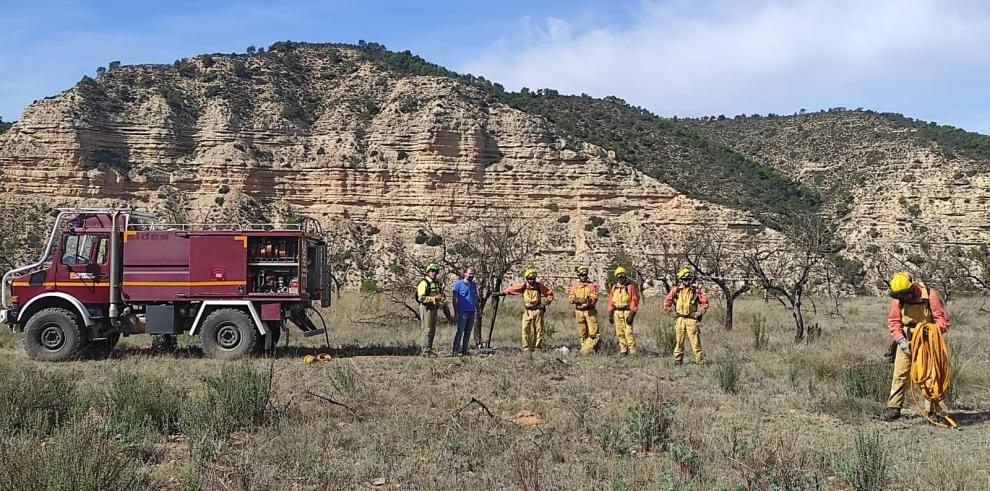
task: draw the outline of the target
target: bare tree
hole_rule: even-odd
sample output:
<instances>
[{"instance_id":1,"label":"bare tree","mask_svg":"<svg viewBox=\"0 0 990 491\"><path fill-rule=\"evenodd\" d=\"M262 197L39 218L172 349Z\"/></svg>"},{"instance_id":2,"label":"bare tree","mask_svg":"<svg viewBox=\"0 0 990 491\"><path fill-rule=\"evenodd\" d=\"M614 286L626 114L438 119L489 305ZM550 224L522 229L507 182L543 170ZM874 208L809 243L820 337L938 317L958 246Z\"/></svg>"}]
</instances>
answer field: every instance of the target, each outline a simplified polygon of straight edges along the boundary
<instances>
[{"instance_id":1,"label":"bare tree","mask_svg":"<svg viewBox=\"0 0 990 491\"><path fill-rule=\"evenodd\" d=\"M428 247L429 251L417 251L408 245L408 240L398 235L391 235L383 245L376 259L375 269L384 272L373 280L363 283L361 290L365 295L362 300L367 308L360 309L365 313L354 322L366 324L387 324L420 319L419 306L416 297L416 288L430 262L440 262L442 251L434 246Z\"/></svg>"},{"instance_id":2,"label":"bare tree","mask_svg":"<svg viewBox=\"0 0 990 491\"><path fill-rule=\"evenodd\" d=\"M502 280L534 255L536 248L535 231L528 223L501 213L488 216L461 218L461 224L441 228L428 221L421 221L415 240L394 235L386 241L379 256L377 269L385 271L373 285L367 285L365 301L377 305L359 322L374 323L394 322L401 320L419 319L418 305L415 299L415 288L429 263L436 262L444 268L443 277L461 277L468 265L475 268L479 294L475 325L479 333L484 312L494 292L500 290ZM410 246L410 242L422 242L418 248Z\"/></svg>"},{"instance_id":3,"label":"bare tree","mask_svg":"<svg viewBox=\"0 0 990 491\"><path fill-rule=\"evenodd\" d=\"M469 266L474 266L478 280L478 302L475 321L476 340L480 340L481 326L484 312L493 294L501 289L503 279L516 269L520 269L525 262L532 259L536 251L536 234L528 222L502 214L496 214L491 216L466 219L467 228L454 234L447 234L449 239L444 241L442 264L446 265L450 271L458 276Z\"/></svg>"},{"instance_id":4,"label":"bare tree","mask_svg":"<svg viewBox=\"0 0 990 491\"><path fill-rule=\"evenodd\" d=\"M772 296L790 310L795 323L795 342L803 340L806 331L802 308L803 299L808 290L809 283L815 280L827 281L830 276L824 273L829 261L829 255L835 252L834 232L826 221L820 216L810 215L794 218L784 226L785 235L792 241L788 244L770 245L761 241L751 241L750 246L744 255L744 260L747 268L757 283L767 294Z\"/></svg>"},{"instance_id":5,"label":"bare tree","mask_svg":"<svg viewBox=\"0 0 990 491\"><path fill-rule=\"evenodd\" d=\"M723 326L726 331L733 329L734 301L753 287L747 277L746 265L740 241L730 235L726 229L710 229L694 237L685 250L684 257L686 261L697 273L700 279L711 281L720 289L725 302L725 316Z\"/></svg>"},{"instance_id":6,"label":"bare tree","mask_svg":"<svg viewBox=\"0 0 990 491\"><path fill-rule=\"evenodd\" d=\"M363 227L347 219L338 219L326 232L328 243L328 261L331 267L331 277L334 288L339 296L341 290L347 283L350 276L367 272L374 267L372 247L374 243L372 236L377 233L377 229L371 226Z\"/></svg>"},{"instance_id":7,"label":"bare tree","mask_svg":"<svg viewBox=\"0 0 990 491\"><path fill-rule=\"evenodd\" d=\"M685 259L683 250L677 248L672 237L664 230L658 227L653 227L643 230L642 239L650 245L648 253L642 248L635 250L627 250L621 244L616 246L612 259L612 264L621 264L630 270L632 278L642 284L648 281L654 282L660 285L665 293L669 292L673 286L671 279L676 277L676 272L684 265Z\"/></svg>"},{"instance_id":8,"label":"bare tree","mask_svg":"<svg viewBox=\"0 0 990 491\"><path fill-rule=\"evenodd\" d=\"M990 258L980 251L980 246L967 249L952 244L938 243L930 234L923 234L914 242L899 242L894 252L882 255L877 254L873 259L875 273L881 278L889 278L891 274L899 271L907 273L913 278L921 281L938 291L943 300L948 304L956 291L970 287L985 289L984 281L990 281L990 272L984 268L990 265Z\"/></svg>"},{"instance_id":9,"label":"bare tree","mask_svg":"<svg viewBox=\"0 0 990 491\"><path fill-rule=\"evenodd\" d=\"M975 288L985 293L990 291L990 249L984 244L972 247L963 250L963 255L960 259L962 273L966 280Z\"/></svg>"},{"instance_id":10,"label":"bare tree","mask_svg":"<svg viewBox=\"0 0 990 491\"><path fill-rule=\"evenodd\" d=\"M957 289L966 285L967 281L971 281L966 256L961 248L954 246L935 243L926 237L914 244L912 250L905 257L895 256L901 269L910 273L912 277L920 279L937 290L944 301L948 303Z\"/></svg>"}]
</instances>

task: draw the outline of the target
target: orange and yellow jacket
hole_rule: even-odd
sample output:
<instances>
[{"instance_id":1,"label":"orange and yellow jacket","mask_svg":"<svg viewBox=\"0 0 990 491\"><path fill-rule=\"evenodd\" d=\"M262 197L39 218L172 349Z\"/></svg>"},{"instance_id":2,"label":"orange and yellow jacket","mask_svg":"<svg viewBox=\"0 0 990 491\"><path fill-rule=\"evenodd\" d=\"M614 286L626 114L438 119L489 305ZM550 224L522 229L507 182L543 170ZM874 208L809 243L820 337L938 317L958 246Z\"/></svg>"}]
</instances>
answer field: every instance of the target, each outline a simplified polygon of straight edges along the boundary
<instances>
[{"instance_id":1,"label":"orange and yellow jacket","mask_svg":"<svg viewBox=\"0 0 990 491\"><path fill-rule=\"evenodd\" d=\"M921 282L915 282L912 286L916 291L919 302L911 303L893 299L888 316L888 330L894 340L898 341L904 337L904 326L912 327L917 324L930 323L936 324L944 334L949 328L949 317L938 294L933 290L929 290Z\"/></svg>"},{"instance_id":2,"label":"orange and yellow jacket","mask_svg":"<svg viewBox=\"0 0 990 491\"><path fill-rule=\"evenodd\" d=\"M554 300L553 291L540 282L536 282L531 287L528 281L523 281L507 288L502 292L507 295L523 295L523 302L525 307L530 308L535 308L540 306L541 302L541 297L545 297L548 304Z\"/></svg>"},{"instance_id":3,"label":"orange and yellow jacket","mask_svg":"<svg viewBox=\"0 0 990 491\"><path fill-rule=\"evenodd\" d=\"M598 298L598 291L595 282L582 282L579 280L573 283L568 294L568 299L569 303L574 304L577 308L582 309L590 310L595 308Z\"/></svg>"},{"instance_id":4,"label":"orange and yellow jacket","mask_svg":"<svg viewBox=\"0 0 990 491\"><path fill-rule=\"evenodd\" d=\"M673 305L675 309L676 314L683 316L689 315L698 310L708 311L709 306L709 302L703 290L696 286L686 287L680 285L671 289L663 301L663 311L669 311Z\"/></svg>"},{"instance_id":5,"label":"orange and yellow jacket","mask_svg":"<svg viewBox=\"0 0 990 491\"><path fill-rule=\"evenodd\" d=\"M635 284L630 283L622 284L617 282L611 287L608 299L608 308L609 312L616 310L628 310L634 313L638 311L638 305L639 301L638 294L638 290Z\"/></svg>"}]
</instances>

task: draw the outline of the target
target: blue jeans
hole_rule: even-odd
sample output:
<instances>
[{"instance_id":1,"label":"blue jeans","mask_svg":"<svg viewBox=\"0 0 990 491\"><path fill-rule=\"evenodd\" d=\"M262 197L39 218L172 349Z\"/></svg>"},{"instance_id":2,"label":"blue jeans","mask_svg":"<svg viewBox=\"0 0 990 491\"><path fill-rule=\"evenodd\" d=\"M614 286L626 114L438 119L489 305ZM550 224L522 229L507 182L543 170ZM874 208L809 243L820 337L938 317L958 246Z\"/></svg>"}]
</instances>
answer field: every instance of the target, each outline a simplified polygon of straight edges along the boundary
<instances>
[{"instance_id":1,"label":"blue jeans","mask_svg":"<svg viewBox=\"0 0 990 491\"><path fill-rule=\"evenodd\" d=\"M457 329L453 343L453 352L467 353L470 345L470 335L472 330L475 312L459 312L457 320Z\"/></svg>"}]
</instances>

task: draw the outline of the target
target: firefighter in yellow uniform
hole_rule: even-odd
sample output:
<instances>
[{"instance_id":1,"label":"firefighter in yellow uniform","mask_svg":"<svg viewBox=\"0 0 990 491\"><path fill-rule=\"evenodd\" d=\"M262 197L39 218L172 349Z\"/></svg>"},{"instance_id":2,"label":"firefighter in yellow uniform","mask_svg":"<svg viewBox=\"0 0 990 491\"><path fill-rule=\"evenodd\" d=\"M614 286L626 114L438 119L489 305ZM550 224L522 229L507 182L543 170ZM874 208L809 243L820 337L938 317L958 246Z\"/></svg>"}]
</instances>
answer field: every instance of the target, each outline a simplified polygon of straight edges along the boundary
<instances>
[{"instance_id":1,"label":"firefighter in yellow uniform","mask_svg":"<svg viewBox=\"0 0 990 491\"><path fill-rule=\"evenodd\" d=\"M620 350L622 356L639 354L633 332L634 319L638 311L639 295L636 285L630 282L625 268L620 266L615 269L614 274L616 280L609 292L608 301L609 322L614 325Z\"/></svg>"},{"instance_id":2,"label":"firefighter in yellow uniform","mask_svg":"<svg viewBox=\"0 0 990 491\"><path fill-rule=\"evenodd\" d=\"M529 268L523 274L525 280L509 287L502 292L495 293L499 296L512 295L522 295L524 310L521 326L522 347L524 351L529 352L540 349L542 345L542 338L545 310L552 302L554 298L553 291L542 283L537 281L537 275L535 269Z\"/></svg>"},{"instance_id":3,"label":"firefighter in yellow uniform","mask_svg":"<svg viewBox=\"0 0 990 491\"><path fill-rule=\"evenodd\" d=\"M676 317L675 326L675 335L676 343L673 355L675 364L682 364L685 341L685 335L690 341L696 363L699 364L703 362L704 355L701 344L699 323L709 308L709 302L704 292L698 287L694 286L694 274L687 268L682 268L677 274L678 285L671 290L665 298L663 304L663 310Z\"/></svg>"},{"instance_id":4,"label":"firefighter in yellow uniform","mask_svg":"<svg viewBox=\"0 0 990 491\"><path fill-rule=\"evenodd\" d=\"M935 324L944 334L949 328L949 317L938 294L933 290L928 289L923 283L911 279L907 274L898 273L892 276L889 286L889 294L892 298L887 321L888 331L897 347L895 356L890 395L881 419L885 421L891 421L900 417L906 391L909 390L909 375L911 368L911 347L910 343L915 327L925 324ZM925 406L928 411L933 410L926 399Z\"/></svg>"},{"instance_id":5,"label":"firefighter in yellow uniform","mask_svg":"<svg viewBox=\"0 0 990 491\"><path fill-rule=\"evenodd\" d=\"M437 325L437 314L443 303L442 287L437 279L440 271L439 264L431 263L427 268L424 278L418 283L416 291L416 298L419 305L419 311L421 323L421 333L420 354L424 356L436 356L433 346Z\"/></svg>"},{"instance_id":6,"label":"firefighter in yellow uniform","mask_svg":"<svg viewBox=\"0 0 990 491\"><path fill-rule=\"evenodd\" d=\"M572 284L568 297L569 304L574 305L577 328L581 344L580 353L584 355L591 354L596 348L599 337L599 331L596 306L598 295L597 285L588 278L589 271L587 266L579 266L576 270L579 279Z\"/></svg>"}]
</instances>

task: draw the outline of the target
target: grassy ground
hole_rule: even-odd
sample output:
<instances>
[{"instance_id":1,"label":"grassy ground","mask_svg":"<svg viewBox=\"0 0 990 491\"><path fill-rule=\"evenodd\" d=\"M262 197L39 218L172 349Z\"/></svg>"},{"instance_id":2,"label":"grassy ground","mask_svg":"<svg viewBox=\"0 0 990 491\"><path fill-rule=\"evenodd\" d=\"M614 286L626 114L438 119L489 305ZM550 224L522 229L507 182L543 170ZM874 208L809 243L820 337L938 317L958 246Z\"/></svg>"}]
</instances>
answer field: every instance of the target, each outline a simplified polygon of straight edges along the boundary
<instances>
[{"instance_id":1,"label":"grassy ground","mask_svg":"<svg viewBox=\"0 0 990 491\"><path fill-rule=\"evenodd\" d=\"M658 316L657 299L649 299L638 320L637 334L643 357L618 358L614 334L603 321L604 353L585 358L576 356L576 334L566 305L555 305L549 316L550 346L571 348L569 354L551 350L530 355L518 350L518 301L500 311L492 356L423 358L411 355L419 330L413 325L369 326L351 321L362 302L349 296L330 311L334 360L306 366L299 356L315 351L314 340L293 336L274 356L230 364L202 358L194 346L169 355L142 349L142 337L126 338L110 359L44 364L27 361L15 335L0 335L0 489L219 489L640 489L989 489L990 473L984 452L990 439L990 356L978 300L961 299L948 306L954 325L948 336L958 375L950 403L963 431L930 428L913 410L895 424L875 420L889 389L890 366L883 363L885 300L861 297L845 304L842 318L810 315L822 328L820 337L795 345L788 314L777 305L746 298L738 308L736 329L722 332L716 311L702 325L708 365L675 367L669 358L670 320ZM437 350L446 353L453 330L445 324L438 333ZM765 336L754 336L754 326L765 326Z\"/></svg>"}]
</instances>

